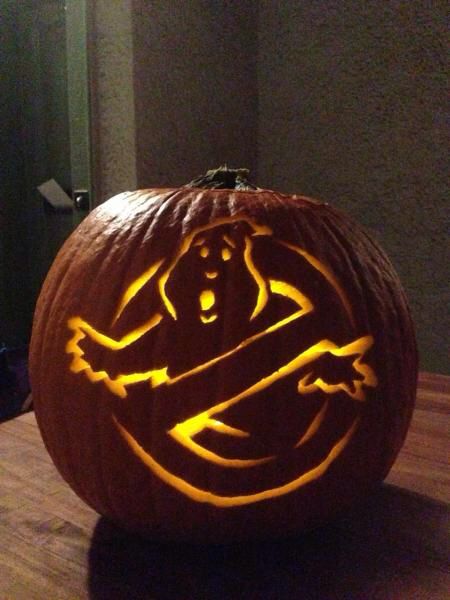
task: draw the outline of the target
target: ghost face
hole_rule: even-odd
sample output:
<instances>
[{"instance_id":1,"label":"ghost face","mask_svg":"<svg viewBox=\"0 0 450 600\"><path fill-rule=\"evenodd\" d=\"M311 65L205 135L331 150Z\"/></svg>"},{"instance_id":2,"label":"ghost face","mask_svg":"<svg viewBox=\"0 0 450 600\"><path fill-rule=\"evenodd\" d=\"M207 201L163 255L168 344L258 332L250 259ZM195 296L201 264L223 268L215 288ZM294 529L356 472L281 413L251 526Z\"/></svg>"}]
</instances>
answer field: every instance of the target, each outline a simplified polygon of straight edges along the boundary
<instances>
[{"instance_id":1,"label":"ghost face","mask_svg":"<svg viewBox=\"0 0 450 600\"><path fill-rule=\"evenodd\" d=\"M178 321L204 327L221 325L226 317L236 322L248 323L254 305L257 286L249 271L244 259L245 247L245 232L226 224L198 233L192 240L188 250L177 261L167 285L167 294L175 306ZM230 298L236 294L239 289L239 298ZM227 315L223 310L227 305Z\"/></svg>"}]
</instances>

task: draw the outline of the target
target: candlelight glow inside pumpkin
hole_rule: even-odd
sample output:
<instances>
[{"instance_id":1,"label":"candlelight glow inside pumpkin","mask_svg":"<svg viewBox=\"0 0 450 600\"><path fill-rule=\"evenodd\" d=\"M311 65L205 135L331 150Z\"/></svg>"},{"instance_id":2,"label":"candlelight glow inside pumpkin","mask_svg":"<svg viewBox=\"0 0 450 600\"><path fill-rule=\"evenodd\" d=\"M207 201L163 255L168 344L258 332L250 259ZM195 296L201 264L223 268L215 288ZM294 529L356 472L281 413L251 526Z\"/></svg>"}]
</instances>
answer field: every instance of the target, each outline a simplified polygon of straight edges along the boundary
<instances>
[{"instance_id":1,"label":"candlelight glow inside pumpkin","mask_svg":"<svg viewBox=\"0 0 450 600\"><path fill-rule=\"evenodd\" d=\"M295 286L288 282L264 277L254 262L252 237L267 236L272 244L283 246L309 263L323 276L340 300L351 324L353 317L348 299L332 272L303 249L273 238L271 230L241 216L215 220L206 226L195 229L183 240L177 253L165 269L165 259L156 262L128 286L120 301L113 323L119 319L132 299L159 274L155 284L166 312L153 314L139 326L117 340L98 330L79 315L68 319L68 328L73 332L65 351L73 356L70 369L75 373L83 373L92 383L103 382L113 394L124 400L127 396L127 387L147 380L152 388L163 386L173 386L183 380L196 375L229 358L248 346L314 311L314 303ZM237 345L186 371L173 375L171 364L141 372L123 373L114 377L106 370L95 370L85 356L81 341L87 336L95 343L113 352L127 348L158 326L166 319L183 322L178 317L178 311L167 292L170 279L182 257L199 247L199 257L213 261L204 272L205 279L215 280L219 278L218 261L228 262L238 250L236 241L231 238L230 226L237 223L243 225L252 232L243 236L241 259L255 284L256 296L253 310L248 320L253 321L263 312L272 294L281 296L290 301L293 309L280 319L242 339ZM298 394L304 395L321 390L324 394L324 401L306 430L292 447L296 450L315 435L325 418L329 406L326 395L342 392L358 403L366 399L365 386L376 387L377 379L373 370L362 358L374 342L372 335L364 335L341 346L328 339L322 339L295 355L290 360L238 392L177 424L165 432L184 448L200 458L225 468L249 468L278 459L272 455L253 458L228 458L212 451L195 441L195 437L208 428L227 436L241 438L250 437L250 432L228 425L216 417L232 406L267 388L279 380L299 371L303 374L297 385ZM359 416L355 416L343 435L334 440L326 456L311 468L277 487L243 495L223 496L199 488L169 471L153 457L113 415L113 420L122 436L139 459L165 482L196 501L207 502L223 507L246 504L285 494L321 476L347 445L358 426ZM347 367L347 379L330 383L322 376L314 377L312 369L305 373L302 368L313 363L325 355L335 362L350 357ZM199 290L199 320L204 326L214 322L220 317L216 307L216 292L210 288Z\"/></svg>"}]
</instances>

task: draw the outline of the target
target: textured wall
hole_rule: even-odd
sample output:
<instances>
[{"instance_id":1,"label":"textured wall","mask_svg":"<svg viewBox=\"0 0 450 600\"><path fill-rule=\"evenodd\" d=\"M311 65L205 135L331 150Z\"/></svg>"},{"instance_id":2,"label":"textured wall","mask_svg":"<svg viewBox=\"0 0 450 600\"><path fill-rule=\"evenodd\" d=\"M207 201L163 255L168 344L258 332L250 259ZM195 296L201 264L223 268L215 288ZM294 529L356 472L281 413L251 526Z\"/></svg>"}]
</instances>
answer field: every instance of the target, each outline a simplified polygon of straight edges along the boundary
<instances>
[{"instance_id":1,"label":"textured wall","mask_svg":"<svg viewBox=\"0 0 450 600\"><path fill-rule=\"evenodd\" d=\"M192 0L188 2L177 2L136 0L134 5L135 90L137 143L137 169L139 186L183 184L189 181L195 176L222 163L256 169L256 134L257 112L256 75L256 4L251 0L230 1Z\"/></svg>"},{"instance_id":2,"label":"textured wall","mask_svg":"<svg viewBox=\"0 0 450 600\"><path fill-rule=\"evenodd\" d=\"M315 0L304 2L265 0L194 0L187 2L128 0L119 3L100 0L94 6L96 34L95 62L98 136L98 179L102 185L98 201L128 188L180 184L220 162L251 167L254 180L264 187L304 193L325 199L347 211L371 229L387 251L399 273L409 297L417 326L422 368L449 373L448 349L449 313L448 226L445 130L447 124L444 26L447 4L440 0L395 0L362 2L354 0Z\"/></svg>"},{"instance_id":3,"label":"textured wall","mask_svg":"<svg viewBox=\"0 0 450 600\"><path fill-rule=\"evenodd\" d=\"M92 117L94 125L93 140L95 204L123 191L137 189L136 170L136 138L134 104L133 66L134 61L132 23L132 0L115 1L105 0L97 0L91 4L91 14L93 34L90 55L92 87L91 93L93 113Z\"/></svg>"},{"instance_id":4,"label":"textured wall","mask_svg":"<svg viewBox=\"0 0 450 600\"><path fill-rule=\"evenodd\" d=\"M372 230L390 256L408 293L417 327L422 368L449 373L449 265L446 145L444 125L448 124L444 32L446 2L407 1L367 2L343 0L314 0L310 2L284 2L261 0L259 12L259 124L258 169L260 185L288 191L298 191L325 199L352 214Z\"/></svg>"}]
</instances>

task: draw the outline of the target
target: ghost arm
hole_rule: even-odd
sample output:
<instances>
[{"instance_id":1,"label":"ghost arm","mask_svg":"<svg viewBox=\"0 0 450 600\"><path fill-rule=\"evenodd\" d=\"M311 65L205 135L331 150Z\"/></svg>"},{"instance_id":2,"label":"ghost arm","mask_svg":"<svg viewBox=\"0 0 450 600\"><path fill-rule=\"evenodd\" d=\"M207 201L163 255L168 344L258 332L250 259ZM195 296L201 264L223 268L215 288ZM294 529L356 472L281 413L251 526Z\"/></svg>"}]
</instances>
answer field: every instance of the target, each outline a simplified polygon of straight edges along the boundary
<instances>
[{"instance_id":1,"label":"ghost arm","mask_svg":"<svg viewBox=\"0 0 450 600\"><path fill-rule=\"evenodd\" d=\"M163 369L156 369L143 373L136 374L133 380L133 375L127 375L118 377L107 369L97 369L93 364L93 356L86 355L86 348L93 348L114 353L118 351L125 351L146 334L159 324L163 316L159 313L155 313L151 318L118 339L111 337L96 329L81 317L74 317L68 320L68 327L72 332L72 336L66 346L66 352L73 356L70 368L73 373L83 373L92 382L102 381L113 393L121 397L126 397L125 385L142 380L149 380L154 378L158 381L164 376Z\"/></svg>"},{"instance_id":2,"label":"ghost arm","mask_svg":"<svg viewBox=\"0 0 450 600\"><path fill-rule=\"evenodd\" d=\"M298 393L307 394L321 390L327 394L333 394L339 392L344 392L354 400L365 401L365 386L376 387L377 379L373 370L367 363L363 362L363 357L373 344L373 336L367 335L357 339L350 343L339 347L329 340L325 340L310 348L308 352L317 356L305 376L300 379L298 385Z\"/></svg>"},{"instance_id":3,"label":"ghost arm","mask_svg":"<svg viewBox=\"0 0 450 600\"><path fill-rule=\"evenodd\" d=\"M298 382L298 392L302 394L310 393L320 389L327 394L343 391L354 400L365 401L365 393L363 386L375 386L377 382L373 370L366 364L362 362L363 355L373 342L372 336L364 336L345 346L339 347L329 340L323 340L299 354L291 360L253 384L215 405L184 420L178 414L180 421L169 429L168 433L179 443L198 455L222 466L247 466L259 464L271 460L270 456L259 459L243 460L229 459L210 452L193 438L205 429L212 429L224 434L239 437L246 437L250 435L247 431L227 425L223 420L222 414L234 405L268 389L279 380L308 368L308 373ZM329 356L339 368L332 372L337 376L336 383L328 383L322 378L316 376L320 371L320 364L323 359L329 362ZM178 381L169 379L168 384L182 383L182 377ZM346 374L346 368L350 374Z\"/></svg>"}]
</instances>

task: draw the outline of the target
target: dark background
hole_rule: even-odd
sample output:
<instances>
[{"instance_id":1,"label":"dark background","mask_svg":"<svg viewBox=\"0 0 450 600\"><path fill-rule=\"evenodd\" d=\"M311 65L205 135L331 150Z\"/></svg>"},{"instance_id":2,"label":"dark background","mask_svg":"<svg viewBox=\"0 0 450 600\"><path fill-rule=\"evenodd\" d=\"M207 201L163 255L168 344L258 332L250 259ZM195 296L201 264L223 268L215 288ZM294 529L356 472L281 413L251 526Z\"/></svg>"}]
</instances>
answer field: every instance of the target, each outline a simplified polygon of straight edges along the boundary
<instances>
[{"instance_id":1,"label":"dark background","mask_svg":"<svg viewBox=\"0 0 450 600\"><path fill-rule=\"evenodd\" d=\"M251 168L253 180L263 187L320 197L353 215L373 232L393 261L408 294L417 328L422 369L450 374L448 357L449 303L447 179L448 89L446 2L417 0L377 2L318 0L306 2L192 0L187 2L130 0L126 2L97 1L67 26L67 13L74 1L48 0L40 2L4 0L1 4L2 33L0 143L0 344L27 344L36 293L56 251L77 221L76 215L46 212L35 187L52 176L70 192L80 159L72 160L84 137L78 119L90 118L92 205L126 189L160 185L178 185L221 163ZM73 71L88 57L88 78L71 86ZM89 34L75 52L73 39L85 23ZM80 90L90 89L89 105L79 101Z\"/></svg>"}]
</instances>

